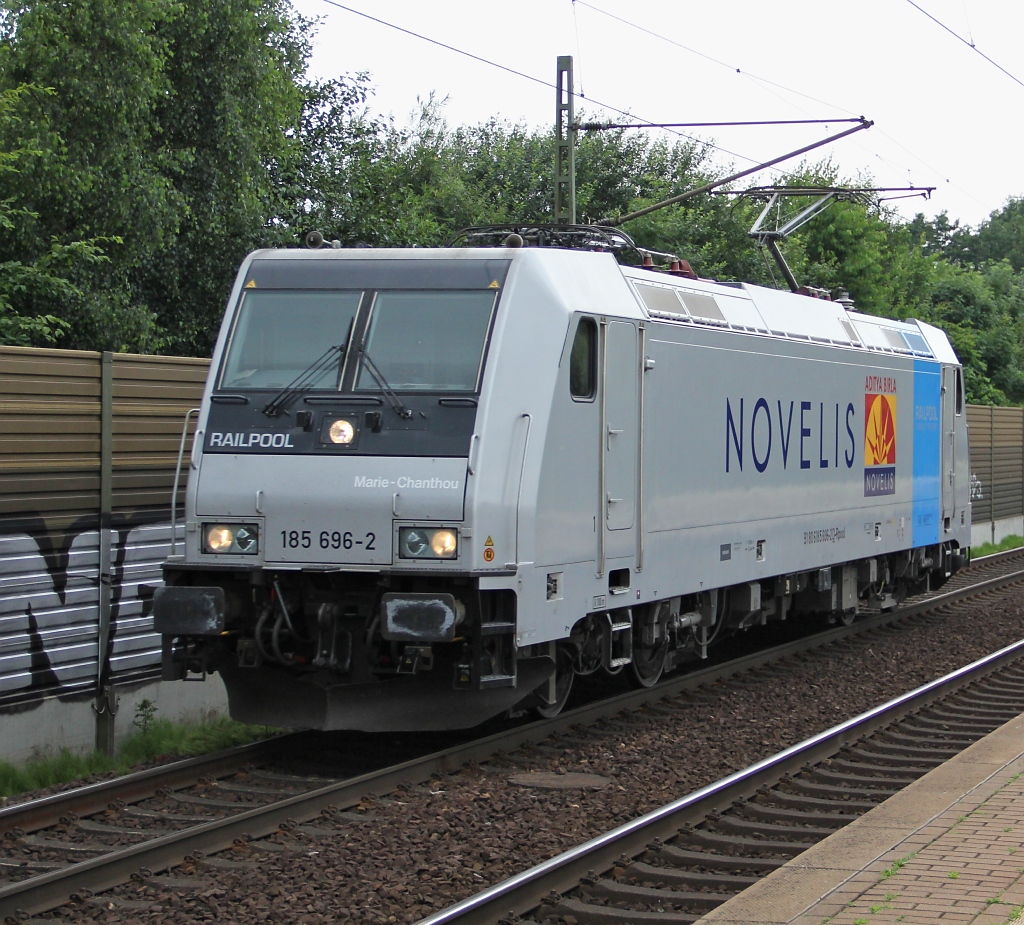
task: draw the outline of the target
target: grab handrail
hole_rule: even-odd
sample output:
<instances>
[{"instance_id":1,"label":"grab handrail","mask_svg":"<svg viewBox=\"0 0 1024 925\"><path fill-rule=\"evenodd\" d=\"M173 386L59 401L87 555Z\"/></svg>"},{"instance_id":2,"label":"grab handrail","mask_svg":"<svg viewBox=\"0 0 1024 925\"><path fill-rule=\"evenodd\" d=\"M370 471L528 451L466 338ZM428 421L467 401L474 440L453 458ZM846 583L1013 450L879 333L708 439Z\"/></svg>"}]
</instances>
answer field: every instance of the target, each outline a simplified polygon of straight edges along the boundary
<instances>
[{"instance_id":1,"label":"grab handrail","mask_svg":"<svg viewBox=\"0 0 1024 925\"><path fill-rule=\"evenodd\" d=\"M183 458L185 443L187 439L189 422L192 416L199 413L200 408L191 408L186 414L180 442L175 473L172 497L171 524L171 556L176 555L176 523L177 501L181 469Z\"/></svg>"}]
</instances>

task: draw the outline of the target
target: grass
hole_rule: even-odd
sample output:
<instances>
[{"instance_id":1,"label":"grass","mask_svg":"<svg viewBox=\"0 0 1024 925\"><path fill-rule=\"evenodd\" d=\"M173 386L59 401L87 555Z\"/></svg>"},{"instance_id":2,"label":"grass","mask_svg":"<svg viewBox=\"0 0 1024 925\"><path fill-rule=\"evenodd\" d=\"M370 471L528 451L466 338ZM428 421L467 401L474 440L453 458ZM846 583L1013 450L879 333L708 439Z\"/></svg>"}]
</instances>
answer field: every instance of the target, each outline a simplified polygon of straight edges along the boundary
<instances>
[{"instance_id":1,"label":"grass","mask_svg":"<svg viewBox=\"0 0 1024 925\"><path fill-rule=\"evenodd\" d=\"M971 547L971 557L975 558L999 552L1024 546L1024 537L1016 535L1012 535L1006 537L996 544L986 543Z\"/></svg>"},{"instance_id":2,"label":"grass","mask_svg":"<svg viewBox=\"0 0 1024 925\"><path fill-rule=\"evenodd\" d=\"M139 730L124 741L116 756L112 757L100 752L81 754L62 749L56 756L34 759L21 766L0 761L0 796L5 797L76 781L101 773L127 773L137 766L159 758L176 757L185 758L239 745L269 737L278 731L269 727L245 725L226 718L215 718L195 723L177 723L144 715L141 722L137 711L136 725Z\"/></svg>"},{"instance_id":3,"label":"grass","mask_svg":"<svg viewBox=\"0 0 1024 925\"><path fill-rule=\"evenodd\" d=\"M897 860L888 868L882 871L880 879L885 880L892 876L897 872L910 860L917 855L915 851L905 857Z\"/></svg>"}]
</instances>

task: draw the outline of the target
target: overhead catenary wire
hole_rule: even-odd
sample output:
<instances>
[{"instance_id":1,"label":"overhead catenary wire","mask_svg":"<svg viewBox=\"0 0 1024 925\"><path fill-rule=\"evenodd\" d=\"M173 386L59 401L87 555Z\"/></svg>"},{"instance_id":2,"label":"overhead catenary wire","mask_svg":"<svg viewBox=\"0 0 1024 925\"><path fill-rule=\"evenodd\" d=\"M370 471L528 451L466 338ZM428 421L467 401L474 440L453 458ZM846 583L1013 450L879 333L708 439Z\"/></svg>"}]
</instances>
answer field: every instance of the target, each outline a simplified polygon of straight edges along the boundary
<instances>
[{"instance_id":1,"label":"overhead catenary wire","mask_svg":"<svg viewBox=\"0 0 1024 925\"><path fill-rule=\"evenodd\" d=\"M760 88L799 110L793 99L786 99L770 88L775 88L791 97L795 96L824 105L831 105L815 96L761 77L743 67L736 67L652 30L603 10L586 0L571 0L577 49L582 50L582 33L586 19L577 16L577 7L581 6L673 45L757 83ZM360 10L338 0L322 0L328 5L449 52L527 81L537 86L555 90L554 84L531 73L494 61L483 55L469 52L457 46ZM664 131L694 144L700 145L707 151L752 164L760 160L703 137L698 137L681 130L686 125L680 124L680 128L665 127ZM907 154L915 162L930 173L931 177L921 179L943 178L944 182L980 204L982 200L950 179L947 171L938 169L921 156L900 143L888 133L880 129L884 138ZM573 96L613 113L643 119L642 128L656 129L662 124L672 127L675 123L658 123L615 106L587 97L579 86L572 88ZM888 170L919 185L908 163L898 163L872 147L865 149L865 154L878 161ZM774 168L767 168L772 173L781 173ZM838 106L842 110L850 112L845 106ZM855 147L863 147L854 140Z\"/></svg>"},{"instance_id":2,"label":"overhead catenary wire","mask_svg":"<svg viewBox=\"0 0 1024 925\"><path fill-rule=\"evenodd\" d=\"M686 45L676 40L595 6L585 0L573 0L573 4L577 3L597 13L655 38L666 42L710 62L756 82L774 87L794 95L799 96L817 104L828 106L832 105L813 96L759 76Z\"/></svg>"},{"instance_id":3,"label":"overhead catenary wire","mask_svg":"<svg viewBox=\"0 0 1024 925\"><path fill-rule=\"evenodd\" d=\"M978 54L986 61L1023 88L1024 82L1018 78L1001 65L979 49L972 40L966 39L921 6L913 0L906 0L909 4L947 32Z\"/></svg>"},{"instance_id":4,"label":"overhead catenary wire","mask_svg":"<svg viewBox=\"0 0 1024 925\"><path fill-rule=\"evenodd\" d=\"M577 4L643 34L680 49L738 75L743 76L767 88L771 87L815 103L843 110L845 107L824 101L818 98L754 74L750 71L722 60L676 40L671 37L594 5L586 0L572 0L573 4ZM982 200L958 184L954 183L946 176L946 172L936 168L918 154L908 148L884 130L879 129L880 134L891 143L902 150L926 170L936 177L941 177L943 181L980 204ZM901 170L899 166L872 149L864 147L866 151L891 169ZM941 26L964 42L961 37L940 22L935 20ZM788 99L783 101L799 110L805 111ZM967 43L977 51L972 41ZM907 0L919 9L913 0ZM906 166L908 175L911 170Z\"/></svg>"},{"instance_id":5,"label":"overhead catenary wire","mask_svg":"<svg viewBox=\"0 0 1024 925\"><path fill-rule=\"evenodd\" d=\"M553 90L557 90L556 84L515 69L380 18L346 5L336 0L322 0L328 5L345 11L457 54ZM707 140L695 137L676 130L666 129L682 138L706 146L729 156L752 163L758 163L758 159L728 149ZM623 116L629 116L634 114L598 100L589 99L588 102ZM656 127L655 122L641 118L646 127ZM573 89L571 94L580 99L585 98Z\"/></svg>"}]
</instances>

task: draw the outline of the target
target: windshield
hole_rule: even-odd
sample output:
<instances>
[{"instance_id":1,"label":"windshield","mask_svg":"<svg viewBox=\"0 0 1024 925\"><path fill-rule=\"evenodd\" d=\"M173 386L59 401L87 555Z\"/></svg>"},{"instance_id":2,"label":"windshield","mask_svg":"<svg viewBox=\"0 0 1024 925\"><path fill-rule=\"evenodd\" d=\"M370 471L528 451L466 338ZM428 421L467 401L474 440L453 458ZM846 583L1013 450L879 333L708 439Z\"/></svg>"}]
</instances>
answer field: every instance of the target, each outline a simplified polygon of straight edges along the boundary
<instances>
[{"instance_id":1,"label":"windshield","mask_svg":"<svg viewBox=\"0 0 1024 925\"><path fill-rule=\"evenodd\" d=\"M476 391L496 294L492 291L380 291L374 300L364 348L390 387L397 391ZM356 388L360 390L375 390L379 387L363 362L357 375Z\"/></svg>"},{"instance_id":2,"label":"windshield","mask_svg":"<svg viewBox=\"0 0 1024 925\"><path fill-rule=\"evenodd\" d=\"M360 303L362 291L324 291L246 290L244 294L230 342L220 384L221 388L244 389L284 388L317 361L329 347L343 345ZM339 389L343 352L337 363L327 366L316 381L309 383L310 388Z\"/></svg>"}]
</instances>

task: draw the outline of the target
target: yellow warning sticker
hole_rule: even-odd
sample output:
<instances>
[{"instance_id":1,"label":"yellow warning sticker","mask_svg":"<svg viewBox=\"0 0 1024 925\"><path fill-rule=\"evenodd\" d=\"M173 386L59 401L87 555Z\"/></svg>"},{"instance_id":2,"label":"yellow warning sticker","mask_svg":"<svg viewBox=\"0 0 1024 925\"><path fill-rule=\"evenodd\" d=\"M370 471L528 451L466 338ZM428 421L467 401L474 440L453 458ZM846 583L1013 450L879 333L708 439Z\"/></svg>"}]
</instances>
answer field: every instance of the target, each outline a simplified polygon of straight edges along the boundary
<instances>
[{"instance_id":1,"label":"yellow warning sticker","mask_svg":"<svg viewBox=\"0 0 1024 925\"><path fill-rule=\"evenodd\" d=\"M251 280L247 283L246 283L244 288L256 288L256 284L254 280Z\"/></svg>"},{"instance_id":2,"label":"yellow warning sticker","mask_svg":"<svg viewBox=\"0 0 1024 925\"><path fill-rule=\"evenodd\" d=\"M492 289L496 289L500 288L499 284L497 280L494 280L490 283L488 288Z\"/></svg>"},{"instance_id":3,"label":"yellow warning sticker","mask_svg":"<svg viewBox=\"0 0 1024 925\"><path fill-rule=\"evenodd\" d=\"M488 536L484 543L485 547L493 547L494 543L492 537Z\"/></svg>"}]
</instances>

